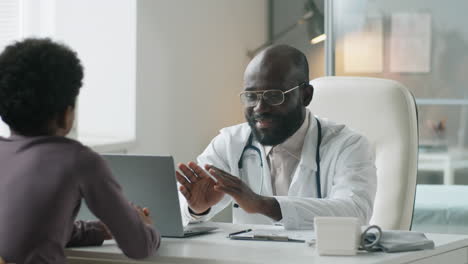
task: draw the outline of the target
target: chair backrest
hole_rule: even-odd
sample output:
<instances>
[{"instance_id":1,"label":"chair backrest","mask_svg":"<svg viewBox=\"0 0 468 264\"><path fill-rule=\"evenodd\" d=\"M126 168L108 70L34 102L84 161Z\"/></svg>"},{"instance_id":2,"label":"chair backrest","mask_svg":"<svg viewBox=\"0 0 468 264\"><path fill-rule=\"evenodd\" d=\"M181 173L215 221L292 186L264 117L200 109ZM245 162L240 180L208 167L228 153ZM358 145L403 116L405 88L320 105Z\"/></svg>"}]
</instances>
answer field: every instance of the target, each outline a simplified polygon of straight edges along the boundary
<instances>
[{"instance_id":1,"label":"chair backrest","mask_svg":"<svg viewBox=\"0 0 468 264\"><path fill-rule=\"evenodd\" d=\"M377 180L377 190L371 224L377 224L385 229L409 230L411 226L414 203L416 184L418 145L418 130L416 105L412 94L401 84L392 80L358 77L324 77L310 81L314 89L314 97L309 107L313 114L329 119L335 122L344 124L368 138L375 148L376 156Z\"/></svg>"}]
</instances>

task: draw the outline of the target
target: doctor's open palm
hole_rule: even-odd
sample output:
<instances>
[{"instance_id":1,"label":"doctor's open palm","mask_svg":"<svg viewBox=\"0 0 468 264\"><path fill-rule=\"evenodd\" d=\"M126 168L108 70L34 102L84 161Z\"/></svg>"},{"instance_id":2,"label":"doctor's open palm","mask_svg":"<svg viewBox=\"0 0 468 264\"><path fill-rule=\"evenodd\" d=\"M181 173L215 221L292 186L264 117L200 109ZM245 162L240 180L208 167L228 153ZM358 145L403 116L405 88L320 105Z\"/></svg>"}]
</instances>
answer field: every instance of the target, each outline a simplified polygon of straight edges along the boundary
<instances>
[{"instance_id":1,"label":"doctor's open palm","mask_svg":"<svg viewBox=\"0 0 468 264\"><path fill-rule=\"evenodd\" d=\"M178 164L178 168L182 172L176 171L176 176L177 180L181 185L179 189L186 199L189 207L195 213L199 214L203 213L216 204L224 197L224 193L214 190L215 181L199 166L194 162L190 162L187 164Z\"/></svg>"}]
</instances>

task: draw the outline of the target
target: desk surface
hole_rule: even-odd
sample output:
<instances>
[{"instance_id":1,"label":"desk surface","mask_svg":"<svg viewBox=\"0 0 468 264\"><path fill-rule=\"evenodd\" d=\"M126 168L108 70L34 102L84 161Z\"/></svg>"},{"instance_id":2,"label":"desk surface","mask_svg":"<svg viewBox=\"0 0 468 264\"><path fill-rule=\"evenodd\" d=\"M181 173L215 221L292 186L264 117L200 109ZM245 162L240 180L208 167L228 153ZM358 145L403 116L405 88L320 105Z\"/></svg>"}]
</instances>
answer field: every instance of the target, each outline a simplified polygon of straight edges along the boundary
<instances>
[{"instance_id":1,"label":"desk surface","mask_svg":"<svg viewBox=\"0 0 468 264\"><path fill-rule=\"evenodd\" d=\"M441 263L447 259L444 253L457 251L463 249L463 256L457 253L458 259L465 259L462 263L466 263L467 259L468 236L462 235L427 234L427 238L435 240L436 248L433 250L429 250L390 254L379 252L370 253L364 252L352 257L336 256L318 256L314 246L311 247L304 243L248 241L230 240L226 238L228 233L248 228L267 228L267 226L243 225L238 225L222 223L205 223L211 226L216 226L220 228L212 233L195 237L181 239L173 238L163 238L161 247L156 255L144 260L140 263L261 263L322 263L327 264L336 263L353 264L357 263L364 264L379 263L383 264L406 263ZM114 242L110 241L104 245L99 247L70 248L65 251L71 263L86 263L85 259L92 259L94 263L110 263L114 262L123 263L137 263L126 258ZM435 262L426 262L433 257L439 259ZM458 263L449 259L444 263ZM445 257L440 258L441 254Z\"/></svg>"}]
</instances>

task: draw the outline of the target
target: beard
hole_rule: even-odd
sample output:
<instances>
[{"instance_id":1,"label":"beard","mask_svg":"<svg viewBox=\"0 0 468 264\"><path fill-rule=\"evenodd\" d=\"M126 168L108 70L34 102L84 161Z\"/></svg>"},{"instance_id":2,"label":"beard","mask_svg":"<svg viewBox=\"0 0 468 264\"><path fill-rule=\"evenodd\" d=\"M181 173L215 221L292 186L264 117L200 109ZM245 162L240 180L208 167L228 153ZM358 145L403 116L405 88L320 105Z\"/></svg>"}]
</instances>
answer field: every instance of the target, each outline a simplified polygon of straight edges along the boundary
<instances>
[{"instance_id":1,"label":"beard","mask_svg":"<svg viewBox=\"0 0 468 264\"><path fill-rule=\"evenodd\" d=\"M260 142L262 145L271 146L277 145L282 143L291 136L299 129L302 124L303 120L303 105L298 104L296 108L285 114L276 114L270 113L256 114L246 115L247 122L251 128L252 133L256 140ZM272 124L271 127L265 128L258 128L256 124L260 121L258 120L268 120L268 122Z\"/></svg>"}]
</instances>

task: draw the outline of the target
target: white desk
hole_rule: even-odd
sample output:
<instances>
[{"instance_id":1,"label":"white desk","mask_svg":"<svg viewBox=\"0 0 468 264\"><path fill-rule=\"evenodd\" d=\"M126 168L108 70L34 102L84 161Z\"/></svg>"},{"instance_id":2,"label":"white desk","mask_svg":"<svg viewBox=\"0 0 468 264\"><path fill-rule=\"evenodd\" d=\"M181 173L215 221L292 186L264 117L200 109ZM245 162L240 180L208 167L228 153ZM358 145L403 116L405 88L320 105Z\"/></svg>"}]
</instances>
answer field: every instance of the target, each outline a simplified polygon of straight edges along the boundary
<instances>
[{"instance_id":1,"label":"white desk","mask_svg":"<svg viewBox=\"0 0 468 264\"><path fill-rule=\"evenodd\" d=\"M372 264L376 263L385 264L405 263L428 264L464 264L468 263L468 236L456 235L428 234L427 237L435 241L436 246L434 250L417 251L405 253L396 253L388 254L380 252L376 253L364 252L352 257L336 256L319 256L316 252L315 247L310 247L303 243L279 242L244 241L230 240L225 237L228 233L256 226L217 223L208 223L221 228L212 234L183 239L163 238L161 247L156 255L142 261L128 260L114 243L107 243L101 247L72 248L65 250L70 264L107 263L192 263L196 264L225 263L231 264L236 263L306 263L335 264L339 263L350 264ZM263 229L267 226L257 226Z\"/></svg>"}]
</instances>

